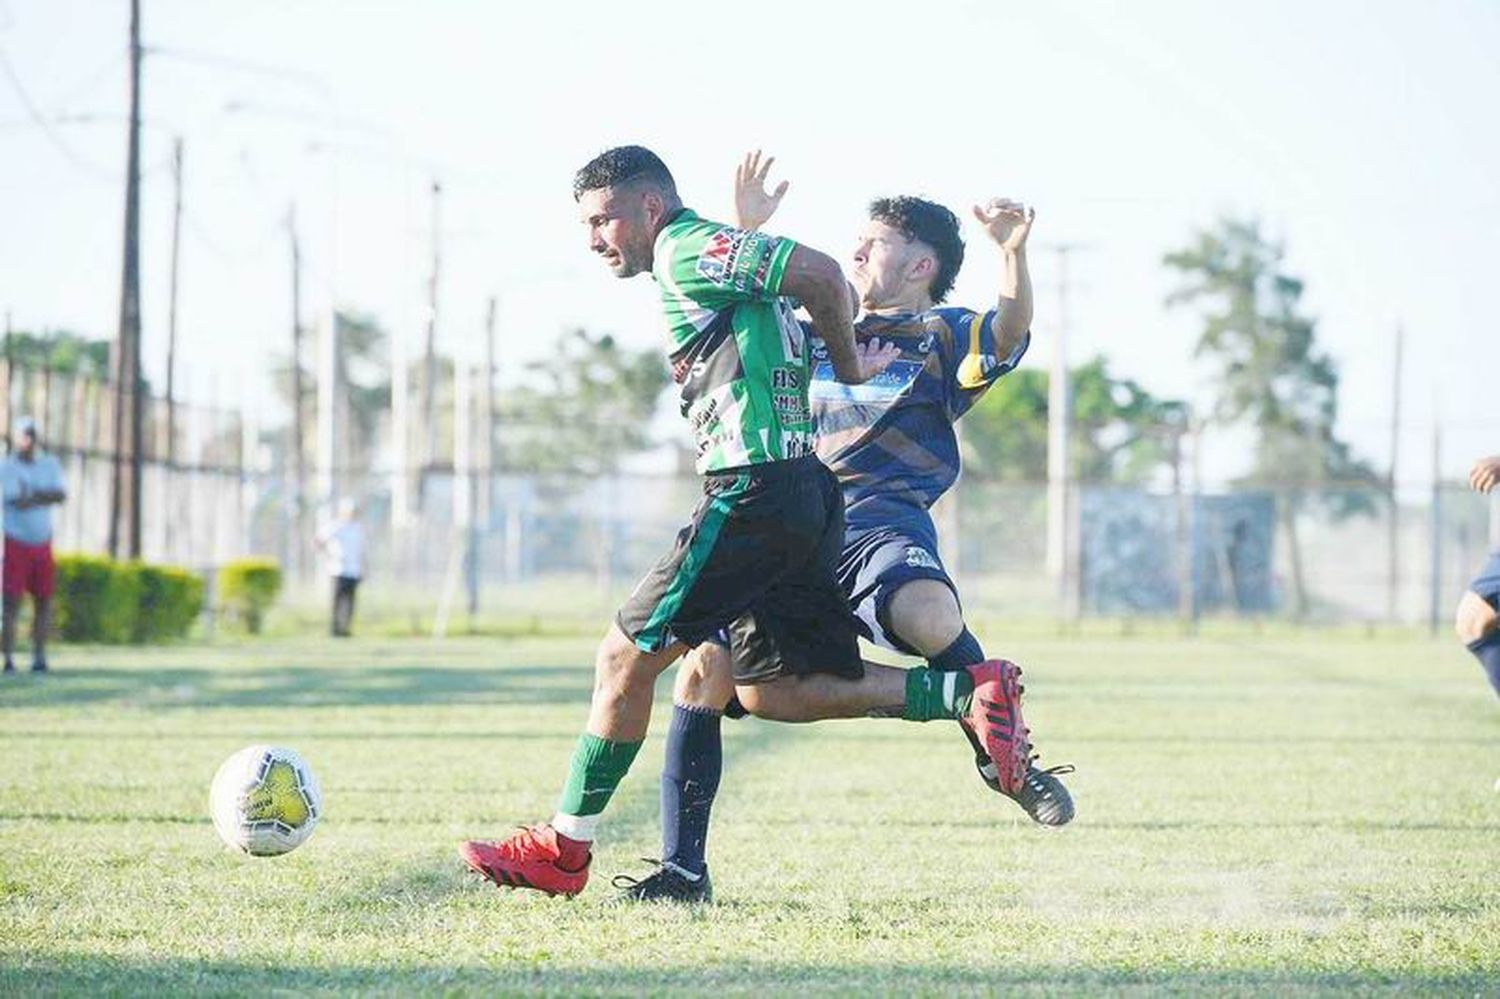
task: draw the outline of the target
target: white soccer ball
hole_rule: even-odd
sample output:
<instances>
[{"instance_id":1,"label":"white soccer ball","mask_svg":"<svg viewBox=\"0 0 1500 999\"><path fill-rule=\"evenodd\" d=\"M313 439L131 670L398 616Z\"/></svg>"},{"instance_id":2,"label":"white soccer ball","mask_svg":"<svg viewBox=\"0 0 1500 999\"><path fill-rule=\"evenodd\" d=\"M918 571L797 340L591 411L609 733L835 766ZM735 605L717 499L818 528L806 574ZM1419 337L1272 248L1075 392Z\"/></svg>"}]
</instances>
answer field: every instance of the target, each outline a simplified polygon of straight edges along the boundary
<instances>
[{"instance_id":1,"label":"white soccer ball","mask_svg":"<svg viewBox=\"0 0 1500 999\"><path fill-rule=\"evenodd\" d=\"M277 856L296 848L311 835L322 812L322 798L318 781L303 759L292 749L254 744L233 754L220 766L211 785L210 810L217 833L226 844L255 856Z\"/></svg>"}]
</instances>

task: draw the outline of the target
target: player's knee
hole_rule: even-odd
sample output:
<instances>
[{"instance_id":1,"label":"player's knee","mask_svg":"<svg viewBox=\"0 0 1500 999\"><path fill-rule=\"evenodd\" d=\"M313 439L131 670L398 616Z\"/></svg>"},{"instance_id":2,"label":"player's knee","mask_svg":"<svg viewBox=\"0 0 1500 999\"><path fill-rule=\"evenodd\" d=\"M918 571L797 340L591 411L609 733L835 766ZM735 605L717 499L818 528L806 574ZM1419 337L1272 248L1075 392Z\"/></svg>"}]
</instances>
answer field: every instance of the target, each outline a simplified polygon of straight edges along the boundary
<instances>
[{"instance_id":1,"label":"player's knee","mask_svg":"<svg viewBox=\"0 0 1500 999\"><path fill-rule=\"evenodd\" d=\"M734 693L730 658L727 650L715 643L704 643L685 656L679 666L674 685L674 701L679 704L721 710Z\"/></svg>"},{"instance_id":2,"label":"player's knee","mask_svg":"<svg viewBox=\"0 0 1500 999\"><path fill-rule=\"evenodd\" d=\"M638 648L616 628L612 627L596 651L594 699L621 700L644 684L648 691L655 678L655 674L646 668L645 658Z\"/></svg>"},{"instance_id":3,"label":"player's knee","mask_svg":"<svg viewBox=\"0 0 1500 999\"><path fill-rule=\"evenodd\" d=\"M1459 603L1455 617L1455 631L1460 640L1467 644L1477 641L1500 625L1500 617L1492 605L1476 593L1469 591L1464 594Z\"/></svg>"},{"instance_id":4,"label":"player's knee","mask_svg":"<svg viewBox=\"0 0 1500 999\"><path fill-rule=\"evenodd\" d=\"M926 657L936 655L946 649L962 634L964 627L961 611L952 589L942 582L934 579L917 579L904 584L891 597L887 611L892 632L904 642Z\"/></svg>"}]
</instances>

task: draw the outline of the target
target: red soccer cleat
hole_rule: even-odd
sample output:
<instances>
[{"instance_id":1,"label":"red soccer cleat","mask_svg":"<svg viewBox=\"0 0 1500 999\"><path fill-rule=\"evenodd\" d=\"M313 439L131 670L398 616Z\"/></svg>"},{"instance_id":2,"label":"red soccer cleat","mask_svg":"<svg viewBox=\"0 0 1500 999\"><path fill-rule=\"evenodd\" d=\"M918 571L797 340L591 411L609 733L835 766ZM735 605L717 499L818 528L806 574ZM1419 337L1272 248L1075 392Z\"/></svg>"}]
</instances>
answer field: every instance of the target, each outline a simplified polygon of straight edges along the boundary
<instances>
[{"instance_id":1,"label":"red soccer cleat","mask_svg":"<svg viewBox=\"0 0 1500 999\"><path fill-rule=\"evenodd\" d=\"M1002 792L1014 796L1024 787L1031 754L1029 734L1021 715L1020 668L1008 660L992 660L966 668L975 682L968 713L961 720L973 730L997 768L996 779Z\"/></svg>"},{"instance_id":2,"label":"red soccer cleat","mask_svg":"<svg viewBox=\"0 0 1500 999\"><path fill-rule=\"evenodd\" d=\"M533 889L552 895L574 896L587 885L592 855L586 854L582 867L572 871L560 866L559 834L550 824L540 823L534 826L524 827L508 839L501 841L469 841L460 845L459 853L468 866L498 886Z\"/></svg>"}]
</instances>

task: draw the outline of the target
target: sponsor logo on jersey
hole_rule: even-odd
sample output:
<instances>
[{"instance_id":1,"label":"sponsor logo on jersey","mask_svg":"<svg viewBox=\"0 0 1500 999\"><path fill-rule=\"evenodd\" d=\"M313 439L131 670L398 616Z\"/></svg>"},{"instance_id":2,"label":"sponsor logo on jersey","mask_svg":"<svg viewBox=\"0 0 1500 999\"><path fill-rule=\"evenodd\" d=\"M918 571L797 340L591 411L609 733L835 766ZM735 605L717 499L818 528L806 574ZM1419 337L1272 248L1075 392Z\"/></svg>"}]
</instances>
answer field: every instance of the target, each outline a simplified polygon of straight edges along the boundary
<instances>
[{"instance_id":1,"label":"sponsor logo on jersey","mask_svg":"<svg viewBox=\"0 0 1500 999\"><path fill-rule=\"evenodd\" d=\"M862 384L850 385L838 381L829 361L821 361L816 365L810 390L811 398L824 401L841 401L865 403L891 403L909 390L923 370L923 363L911 360L897 360L882 372Z\"/></svg>"},{"instance_id":2,"label":"sponsor logo on jersey","mask_svg":"<svg viewBox=\"0 0 1500 999\"><path fill-rule=\"evenodd\" d=\"M941 568L935 557L924 548L916 546L910 546L906 548L905 563L910 567L940 570Z\"/></svg>"},{"instance_id":3,"label":"sponsor logo on jersey","mask_svg":"<svg viewBox=\"0 0 1500 999\"><path fill-rule=\"evenodd\" d=\"M710 237L700 254L696 265L697 273L707 280L722 286L729 285L735 261L745 233L730 229L720 229Z\"/></svg>"},{"instance_id":4,"label":"sponsor logo on jersey","mask_svg":"<svg viewBox=\"0 0 1500 999\"><path fill-rule=\"evenodd\" d=\"M696 266L697 273L705 279L721 287L744 291L764 287L768 276L771 254L767 252L755 252L767 242L761 234L723 227L710 237L700 254Z\"/></svg>"}]
</instances>

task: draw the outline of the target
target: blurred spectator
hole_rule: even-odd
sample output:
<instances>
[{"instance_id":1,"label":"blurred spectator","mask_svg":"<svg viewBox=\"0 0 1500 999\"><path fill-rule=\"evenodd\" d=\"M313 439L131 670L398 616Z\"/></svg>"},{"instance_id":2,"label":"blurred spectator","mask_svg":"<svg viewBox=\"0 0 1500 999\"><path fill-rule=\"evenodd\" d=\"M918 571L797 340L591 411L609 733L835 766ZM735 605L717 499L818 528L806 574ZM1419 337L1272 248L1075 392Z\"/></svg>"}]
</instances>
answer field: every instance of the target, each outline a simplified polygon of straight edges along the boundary
<instances>
[{"instance_id":1,"label":"blurred spectator","mask_svg":"<svg viewBox=\"0 0 1500 999\"><path fill-rule=\"evenodd\" d=\"M333 582L333 603L331 632L334 637L348 637L354 609L355 595L364 570L365 532L358 518L358 505L352 498L343 498L339 504L336 518L319 531L317 543L327 560L329 573Z\"/></svg>"},{"instance_id":2,"label":"blurred spectator","mask_svg":"<svg viewBox=\"0 0 1500 999\"><path fill-rule=\"evenodd\" d=\"M47 669L45 642L49 630L54 582L51 506L65 500L61 469L56 459L38 448L36 423L30 418L22 418L16 423L15 451L0 464L0 481L3 485L3 637L4 673L15 672L13 658L16 628L23 596L29 592L33 598L32 671L43 672Z\"/></svg>"}]
</instances>

